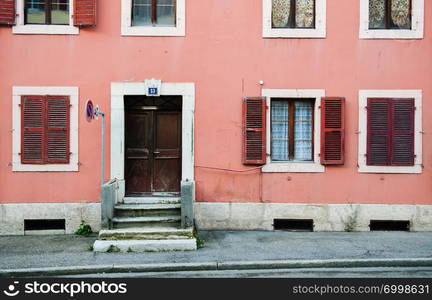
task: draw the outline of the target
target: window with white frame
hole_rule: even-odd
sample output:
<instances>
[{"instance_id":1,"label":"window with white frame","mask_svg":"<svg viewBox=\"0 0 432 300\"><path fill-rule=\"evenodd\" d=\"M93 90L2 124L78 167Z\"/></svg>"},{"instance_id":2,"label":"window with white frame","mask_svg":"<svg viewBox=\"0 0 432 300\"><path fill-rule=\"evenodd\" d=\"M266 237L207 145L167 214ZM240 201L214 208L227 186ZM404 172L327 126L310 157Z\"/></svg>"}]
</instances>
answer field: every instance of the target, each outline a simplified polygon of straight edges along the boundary
<instances>
[{"instance_id":1,"label":"window with white frame","mask_svg":"<svg viewBox=\"0 0 432 300\"><path fill-rule=\"evenodd\" d=\"M422 146L421 99L422 92L419 90L361 90L359 94L359 155L358 160L359 172L372 173L422 173L422 157L421 150Z\"/></svg>"},{"instance_id":2,"label":"window with white frame","mask_svg":"<svg viewBox=\"0 0 432 300\"><path fill-rule=\"evenodd\" d=\"M79 28L74 26L72 20L73 14L74 0L17 0L17 17L16 24L13 28L13 33L18 34L79 34Z\"/></svg>"},{"instance_id":3,"label":"window with white frame","mask_svg":"<svg viewBox=\"0 0 432 300\"><path fill-rule=\"evenodd\" d=\"M424 6L424 0L360 0L360 38L367 39L379 38L384 39L419 39L423 38Z\"/></svg>"},{"instance_id":4,"label":"window with white frame","mask_svg":"<svg viewBox=\"0 0 432 300\"><path fill-rule=\"evenodd\" d=\"M320 146L320 108L321 98L325 96L325 91L321 90L294 90L272 89L263 89L262 94L267 100L267 123L266 130L268 154L266 164L263 168L263 172L324 172L325 168L320 162L319 152Z\"/></svg>"},{"instance_id":5,"label":"window with white frame","mask_svg":"<svg viewBox=\"0 0 432 300\"><path fill-rule=\"evenodd\" d=\"M37 171L41 172L58 171L78 171L78 88L74 87L13 87L13 144L12 171Z\"/></svg>"},{"instance_id":6,"label":"window with white frame","mask_svg":"<svg viewBox=\"0 0 432 300\"><path fill-rule=\"evenodd\" d=\"M127 35L148 36L185 36L185 0L122 0L122 35L129 36Z\"/></svg>"},{"instance_id":7,"label":"window with white frame","mask_svg":"<svg viewBox=\"0 0 432 300\"><path fill-rule=\"evenodd\" d=\"M263 37L271 37L275 38L279 37L284 38L324 38L326 35L326 0L263 0Z\"/></svg>"}]
</instances>

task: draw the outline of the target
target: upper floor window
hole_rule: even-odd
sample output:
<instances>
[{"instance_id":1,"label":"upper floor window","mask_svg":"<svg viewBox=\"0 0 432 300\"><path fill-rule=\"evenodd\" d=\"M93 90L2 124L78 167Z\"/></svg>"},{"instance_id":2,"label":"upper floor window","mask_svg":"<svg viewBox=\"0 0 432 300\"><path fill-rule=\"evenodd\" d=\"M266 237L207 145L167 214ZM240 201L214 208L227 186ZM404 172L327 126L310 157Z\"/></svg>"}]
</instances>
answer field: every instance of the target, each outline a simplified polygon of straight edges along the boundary
<instances>
[{"instance_id":1,"label":"upper floor window","mask_svg":"<svg viewBox=\"0 0 432 300\"><path fill-rule=\"evenodd\" d=\"M369 29L411 29L411 0L369 0Z\"/></svg>"},{"instance_id":2,"label":"upper floor window","mask_svg":"<svg viewBox=\"0 0 432 300\"><path fill-rule=\"evenodd\" d=\"M185 0L122 0L122 35L131 36L185 36Z\"/></svg>"},{"instance_id":3,"label":"upper floor window","mask_svg":"<svg viewBox=\"0 0 432 300\"><path fill-rule=\"evenodd\" d=\"M175 26L176 24L175 14L176 8L176 0L133 0L132 9L132 26Z\"/></svg>"},{"instance_id":4,"label":"upper floor window","mask_svg":"<svg viewBox=\"0 0 432 300\"><path fill-rule=\"evenodd\" d=\"M315 0L272 0L272 28L315 28Z\"/></svg>"},{"instance_id":5,"label":"upper floor window","mask_svg":"<svg viewBox=\"0 0 432 300\"><path fill-rule=\"evenodd\" d=\"M263 0L263 37L271 37L275 38L279 37L284 38L323 38L326 34L326 0Z\"/></svg>"},{"instance_id":6,"label":"upper floor window","mask_svg":"<svg viewBox=\"0 0 432 300\"><path fill-rule=\"evenodd\" d=\"M25 24L48 24L65 25L69 25L70 20L69 15L69 0L25 0Z\"/></svg>"},{"instance_id":7,"label":"upper floor window","mask_svg":"<svg viewBox=\"0 0 432 300\"><path fill-rule=\"evenodd\" d=\"M365 39L371 39L375 38L382 39L419 39L423 38L424 24L424 0L360 0L360 38Z\"/></svg>"}]
</instances>

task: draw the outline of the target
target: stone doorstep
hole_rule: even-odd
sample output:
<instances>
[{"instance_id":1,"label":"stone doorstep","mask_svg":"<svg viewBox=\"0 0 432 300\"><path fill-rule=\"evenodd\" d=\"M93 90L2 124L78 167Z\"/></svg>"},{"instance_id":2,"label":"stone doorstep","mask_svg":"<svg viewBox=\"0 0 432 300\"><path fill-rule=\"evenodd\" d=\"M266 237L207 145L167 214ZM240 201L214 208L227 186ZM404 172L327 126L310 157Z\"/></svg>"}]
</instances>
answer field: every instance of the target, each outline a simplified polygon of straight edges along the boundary
<instances>
[{"instance_id":1,"label":"stone doorstep","mask_svg":"<svg viewBox=\"0 0 432 300\"><path fill-rule=\"evenodd\" d=\"M181 216L153 216L151 217L114 217L112 220L113 223L143 223L162 222L177 222L181 220Z\"/></svg>"},{"instance_id":2,"label":"stone doorstep","mask_svg":"<svg viewBox=\"0 0 432 300\"><path fill-rule=\"evenodd\" d=\"M192 228L185 229L167 228L128 228L124 229L100 230L98 239L103 240L144 240L149 239L147 240L181 239L189 239L193 238L193 232Z\"/></svg>"},{"instance_id":3,"label":"stone doorstep","mask_svg":"<svg viewBox=\"0 0 432 300\"><path fill-rule=\"evenodd\" d=\"M190 239L168 240L98 240L94 242L93 249L96 252L124 252L122 253L131 252L139 253L146 252L154 252L177 251L193 251L197 250L196 239L191 237Z\"/></svg>"},{"instance_id":4,"label":"stone doorstep","mask_svg":"<svg viewBox=\"0 0 432 300\"><path fill-rule=\"evenodd\" d=\"M114 206L114 208L118 210L154 210L177 209L181 208L181 204L119 204Z\"/></svg>"},{"instance_id":5,"label":"stone doorstep","mask_svg":"<svg viewBox=\"0 0 432 300\"><path fill-rule=\"evenodd\" d=\"M155 196L153 197L125 197L123 201L124 204L180 204L181 202L181 198L179 197L165 197Z\"/></svg>"}]
</instances>

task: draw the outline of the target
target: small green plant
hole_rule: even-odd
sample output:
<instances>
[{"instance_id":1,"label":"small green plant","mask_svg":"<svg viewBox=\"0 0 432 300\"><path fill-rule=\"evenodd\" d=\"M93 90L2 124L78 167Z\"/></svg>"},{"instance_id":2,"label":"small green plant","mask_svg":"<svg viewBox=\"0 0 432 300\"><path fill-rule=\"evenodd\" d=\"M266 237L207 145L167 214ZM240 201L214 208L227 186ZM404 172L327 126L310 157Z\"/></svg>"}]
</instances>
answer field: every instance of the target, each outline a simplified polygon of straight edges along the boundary
<instances>
[{"instance_id":1,"label":"small green plant","mask_svg":"<svg viewBox=\"0 0 432 300\"><path fill-rule=\"evenodd\" d=\"M89 244L88 247L88 251L93 251L94 249L93 244Z\"/></svg>"},{"instance_id":2,"label":"small green plant","mask_svg":"<svg viewBox=\"0 0 432 300\"><path fill-rule=\"evenodd\" d=\"M129 247L127 250L128 253L130 253L134 251Z\"/></svg>"},{"instance_id":3,"label":"small green plant","mask_svg":"<svg viewBox=\"0 0 432 300\"><path fill-rule=\"evenodd\" d=\"M76 235L87 236L89 236L92 232L91 226L88 224L83 220L82 220L80 225L79 227L75 232Z\"/></svg>"},{"instance_id":4,"label":"small green plant","mask_svg":"<svg viewBox=\"0 0 432 300\"><path fill-rule=\"evenodd\" d=\"M203 248L205 244L205 240L200 237L201 236L195 235L196 243L197 243L197 247L198 249Z\"/></svg>"},{"instance_id":5,"label":"small green plant","mask_svg":"<svg viewBox=\"0 0 432 300\"><path fill-rule=\"evenodd\" d=\"M115 253L120 252L120 249L117 247L113 245L110 245L107 251L109 253Z\"/></svg>"},{"instance_id":6,"label":"small green plant","mask_svg":"<svg viewBox=\"0 0 432 300\"><path fill-rule=\"evenodd\" d=\"M344 228L345 232L353 232L355 229L357 225L358 219L358 208L353 209L352 205L351 204L352 214L348 216L344 222Z\"/></svg>"}]
</instances>

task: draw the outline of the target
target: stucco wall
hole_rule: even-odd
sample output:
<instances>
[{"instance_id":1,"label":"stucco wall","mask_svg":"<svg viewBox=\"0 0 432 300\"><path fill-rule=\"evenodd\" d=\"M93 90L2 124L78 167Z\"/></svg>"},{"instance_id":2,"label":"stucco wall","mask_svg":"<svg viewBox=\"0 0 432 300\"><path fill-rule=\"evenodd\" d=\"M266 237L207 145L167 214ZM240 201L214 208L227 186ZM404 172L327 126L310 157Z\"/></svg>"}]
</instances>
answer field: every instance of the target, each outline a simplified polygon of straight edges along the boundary
<instances>
[{"instance_id":1,"label":"stucco wall","mask_svg":"<svg viewBox=\"0 0 432 300\"><path fill-rule=\"evenodd\" d=\"M421 40L359 40L359 0L327 0L327 39L262 39L262 0L188 0L186 10L186 37L121 37L120 32L120 1L104 1L99 7L97 28L81 29L79 35L13 35L10 28L0 27L0 99L1 103L0 134L0 203L57 202L99 202L100 122L87 123L81 113L79 117L79 172L55 173L12 172L10 164L12 157L12 86L78 86L81 108L89 97L107 113L106 170L109 170L110 118L110 82L139 81L150 78L157 78L167 82L194 82L196 90L195 125L195 176L197 184L197 201L220 202L361 203L432 204L432 162L430 154L432 149L432 107L429 100L432 96L432 1L425 1L425 38ZM347 98L346 133L346 162L344 166L327 168L325 173L261 174L257 171L239 173L207 169L198 166L245 170L241 162L242 123L241 112L242 96L261 96L261 88L308 89L325 89L328 96L343 96ZM415 175L394 174L361 174L357 172L358 130L358 93L359 89L423 89L423 173ZM259 86L259 80L263 80L265 85Z\"/></svg>"}]
</instances>

